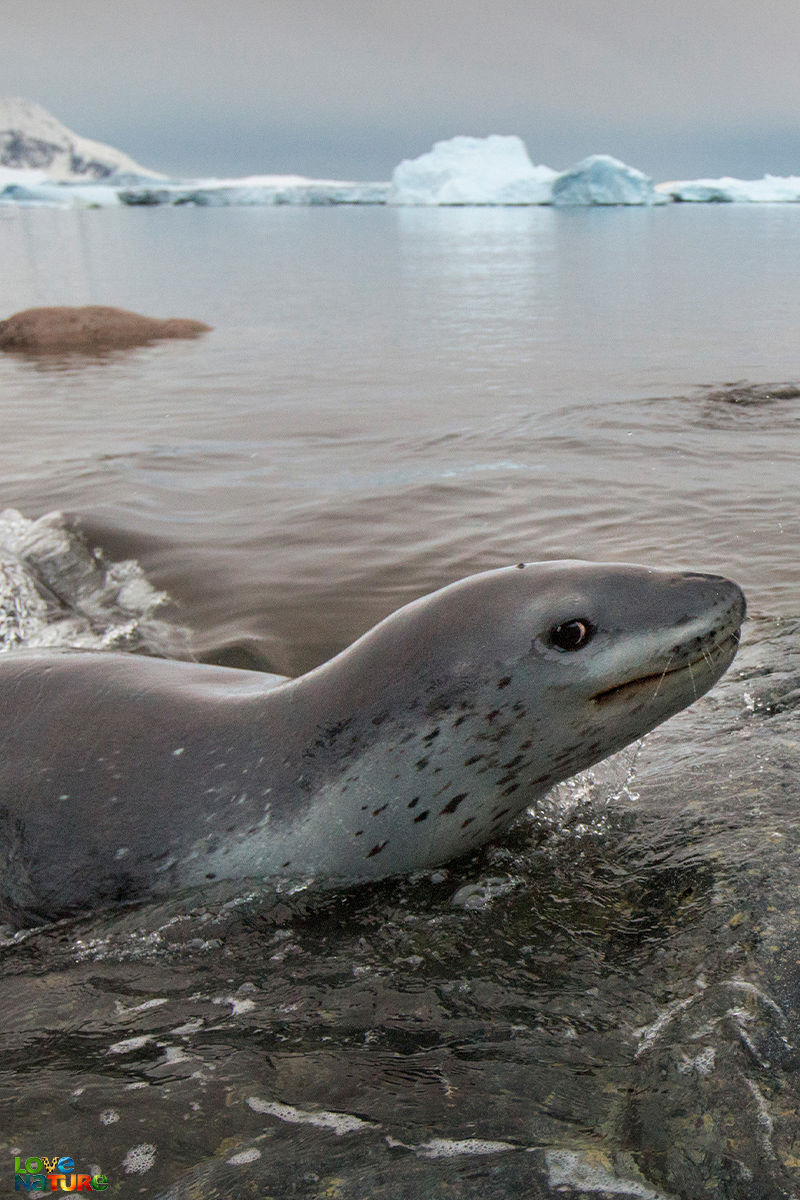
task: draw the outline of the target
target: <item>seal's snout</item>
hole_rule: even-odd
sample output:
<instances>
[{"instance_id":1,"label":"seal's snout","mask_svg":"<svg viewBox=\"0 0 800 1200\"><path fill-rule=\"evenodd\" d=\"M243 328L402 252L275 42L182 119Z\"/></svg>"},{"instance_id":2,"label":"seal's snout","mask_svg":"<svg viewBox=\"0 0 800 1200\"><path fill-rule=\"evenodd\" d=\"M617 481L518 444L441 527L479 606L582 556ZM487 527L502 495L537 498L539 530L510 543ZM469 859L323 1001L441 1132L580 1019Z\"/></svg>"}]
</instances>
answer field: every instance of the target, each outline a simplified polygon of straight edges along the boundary
<instances>
[{"instance_id":1,"label":"seal's snout","mask_svg":"<svg viewBox=\"0 0 800 1200\"><path fill-rule=\"evenodd\" d=\"M741 588L733 581L720 577L711 577L715 580L714 585L717 595L717 604L724 609L724 620L727 625L733 625L738 638L739 631L746 615L747 605L745 596Z\"/></svg>"},{"instance_id":2,"label":"seal's snout","mask_svg":"<svg viewBox=\"0 0 800 1200\"><path fill-rule=\"evenodd\" d=\"M688 573L681 577L691 590L693 597L692 607L697 615L686 623L680 620L675 625L687 639L687 653L694 648L688 633L695 632L694 642L701 648L717 649L723 646L735 648L739 643L741 627L746 614L746 598L741 588L727 577L711 574Z\"/></svg>"},{"instance_id":3,"label":"seal's snout","mask_svg":"<svg viewBox=\"0 0 800 1200\"><path fill-rule=\"evenodd\" d=\"M744 593L736 583L724 576L710 573L686 572L675 576L675 583L680 586L688 586L692 594L696 593L699 605L710 612L722 611L725 624L735 623L739 627L746 616L746 599Z\"/></svg>"},{"instance_id":4,"label":"seal's snout","mask_svg":"<svg viewBox=\"0 0 800 1200\"><path fill-rule=\"evenodd\" d=\"M646 696L649 704L665 708L662 718L690 703L715 683L730 665L737 651L746 610L745 596L737 584L721 575L693 572L681 572L657 578L650 600L653 608L659 607L661 623L649 638L646 629L639 644L640 660L632 664L627 660L619 676L591 697L596 703L627 702Z\"/></svg>"}]
</instances>

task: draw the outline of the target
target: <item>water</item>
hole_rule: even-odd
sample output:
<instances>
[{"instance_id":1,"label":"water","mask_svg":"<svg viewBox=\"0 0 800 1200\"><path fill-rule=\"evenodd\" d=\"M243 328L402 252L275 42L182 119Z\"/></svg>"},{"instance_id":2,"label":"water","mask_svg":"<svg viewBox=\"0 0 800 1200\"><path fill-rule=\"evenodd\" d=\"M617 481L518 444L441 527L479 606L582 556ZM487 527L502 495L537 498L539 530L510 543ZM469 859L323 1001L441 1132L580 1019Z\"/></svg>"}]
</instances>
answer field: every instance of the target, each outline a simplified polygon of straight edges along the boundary
<instances>
[{"instance_id":1,"label":"water","mask_svg":"<svg viewBox=\"0 0 800 1200\"><path fill-rule=\"evenodd\" d=\"M429 877L326 895L220 889L63 923L13 941L2 950L1 1154L68 1153L107 1172L117 1195L496 1200L510 1196L783 1200L800 1192L797 923L799 646L797 548L800 539L796 317L800 300L800 214L795 208L675 207L650 211L299 209L3 212L0 216L0 312L46 303L111 303L155 315L195 316L215 326L206 338L90 360L0 358L0 501L32 517L60 506L113 558L135 558L154 587L168 590L196 654L296 674L328 656L403 601L466 573L526 558L583 557L719 569L744 585L754 614L739 667L693 709L543 804L500 845Z\"/></svg>"},{"instance_id":2,"label":"water","mask_svg":"<svg viewBox=\"0 0 800 1200\"><path fill-rule=\"evenodd\" d=\"M0 312L43 303L111 303L153 314L194 316L212 323L215 332L195 343L167 344L92 362L0 361L4 431L0 453L0 500L32 516L58 506L79 516L95 539L119 554L136 553L153 582L176 595L203 648L250 640L279 672L296 674L332 653L404 600L469 572L517 560L569 556L719 569L741 581L759 612L796 611L798 399L732 405L708 394L729 380L771 385L798 378L795 323L800 297L800 220L794 207L676 206L648 211L301 209L97 211L16 210L0 218Z\"/></svg>"}]
</instances>

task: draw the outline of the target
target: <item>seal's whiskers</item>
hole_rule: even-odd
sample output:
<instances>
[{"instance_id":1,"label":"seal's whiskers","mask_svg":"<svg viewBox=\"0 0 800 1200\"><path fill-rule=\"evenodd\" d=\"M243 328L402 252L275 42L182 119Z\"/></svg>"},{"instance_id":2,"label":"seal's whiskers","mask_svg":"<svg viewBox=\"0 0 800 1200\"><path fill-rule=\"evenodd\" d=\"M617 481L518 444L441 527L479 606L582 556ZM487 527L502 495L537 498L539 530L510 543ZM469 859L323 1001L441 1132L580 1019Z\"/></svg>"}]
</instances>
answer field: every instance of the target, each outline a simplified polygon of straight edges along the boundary
<instances>
[{"instance_id":1,"label":"seal's whiskers","mask_svg":"<svg viewBox=\"0 0 800 1200\"><path fill-rule=\"evenodd\" d=\"M673 652L668 660L666 665L659 679L653 695L653 699L657 698L665 677L670 673L670 666L675 656Z\"/></svg>"}]
</instances>

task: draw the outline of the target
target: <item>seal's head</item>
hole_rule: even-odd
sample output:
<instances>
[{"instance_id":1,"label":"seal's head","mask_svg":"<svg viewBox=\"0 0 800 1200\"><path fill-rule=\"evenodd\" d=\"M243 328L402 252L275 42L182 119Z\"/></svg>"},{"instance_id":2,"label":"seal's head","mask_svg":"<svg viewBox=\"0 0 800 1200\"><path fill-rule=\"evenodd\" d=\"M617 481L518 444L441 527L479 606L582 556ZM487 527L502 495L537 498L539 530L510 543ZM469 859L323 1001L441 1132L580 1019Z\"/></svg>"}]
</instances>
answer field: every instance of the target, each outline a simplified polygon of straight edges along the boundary
<instances>
[{"instance_id":1,"label":"seal's head","mask_svg":"<svg viewBox=\"0 0 800 1200\"><path fill-rule=\"evenodd\" d=\"M362 872L376 875L437 863L484 842L551 786L623 747L698 698L724 673L735 655L746 604L738 586L720 576L652 569L630 565L559 561L504 568L464 579L399 610L322 670L349 676L345 693L359 705L348 722L348 745L359 761L347 784L359 802L354 815ZM387 808L404 817L402 838L395 827L385 839L369 813L381 817ZM391 798L391 804L370 803L377 796Z\"/></svg>"}]
</instances>

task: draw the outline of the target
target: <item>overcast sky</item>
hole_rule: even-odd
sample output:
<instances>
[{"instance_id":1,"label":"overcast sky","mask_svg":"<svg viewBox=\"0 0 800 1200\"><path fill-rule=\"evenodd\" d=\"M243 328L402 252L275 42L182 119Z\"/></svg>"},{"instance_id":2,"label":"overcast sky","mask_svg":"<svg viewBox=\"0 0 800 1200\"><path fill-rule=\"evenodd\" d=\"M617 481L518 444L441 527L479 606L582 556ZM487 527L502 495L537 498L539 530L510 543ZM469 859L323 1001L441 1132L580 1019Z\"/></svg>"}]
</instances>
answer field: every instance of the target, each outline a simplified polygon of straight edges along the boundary
<instances>
[{"instance_id":1,"label":"overcast sky","mask_svg":"<svg viewBox=\"0 0 800 1200\"><path fill-rule=\"evenodd\" d=\"M388 178L395 163L455 134L518 133L526 142L533 161L561 169L589 153L611 153L663 180L702 175L800 174L800 3L796 0L440 0L79 0L0 0L0 93L36 99L76 132L113 144L148 166L178 174L235 174L280 171L354 178Z\"/></svg>"}]
</instances>

